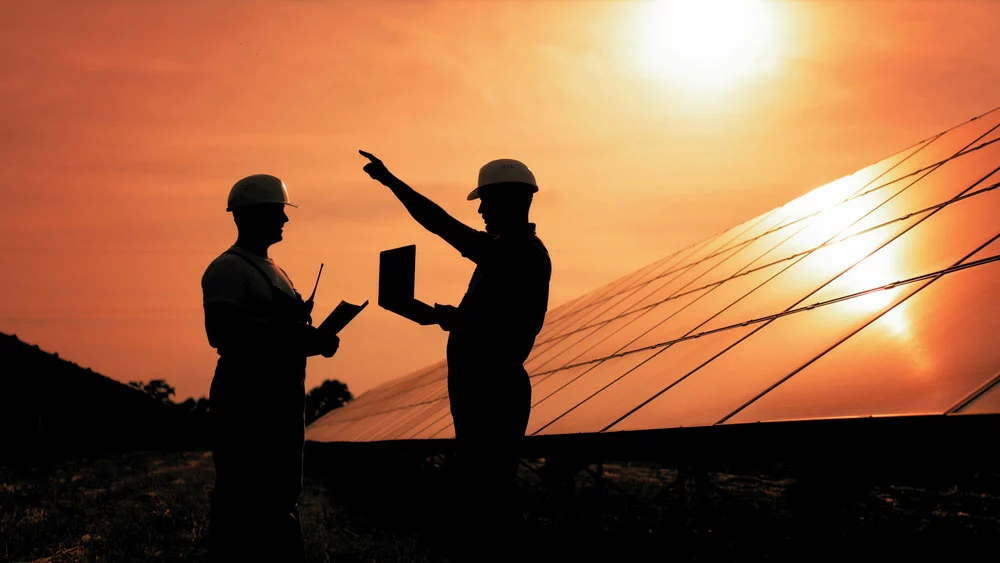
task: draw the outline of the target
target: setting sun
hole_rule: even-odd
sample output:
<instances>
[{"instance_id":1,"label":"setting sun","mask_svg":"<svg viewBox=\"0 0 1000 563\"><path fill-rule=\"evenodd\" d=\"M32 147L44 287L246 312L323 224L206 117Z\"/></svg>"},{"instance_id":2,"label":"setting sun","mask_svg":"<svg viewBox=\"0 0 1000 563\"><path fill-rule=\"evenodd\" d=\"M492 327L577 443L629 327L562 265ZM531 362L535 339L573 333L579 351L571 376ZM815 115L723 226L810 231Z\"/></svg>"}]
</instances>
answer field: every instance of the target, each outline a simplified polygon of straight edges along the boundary
<instances>
[{"instance_id":1,"label":"setting sun","mask_svg":"<svg viewBox=\"0 0 1000 563\"><path fill-rule=\"evenodd\" d=\"M773 5L763 0L653 0L647 7L643 16L639 59L644 71L655 76L669 78L673 81L691 86L708 86L726 84L773 67L775 57L777 23Z\"/></svg>"}]
</instances>

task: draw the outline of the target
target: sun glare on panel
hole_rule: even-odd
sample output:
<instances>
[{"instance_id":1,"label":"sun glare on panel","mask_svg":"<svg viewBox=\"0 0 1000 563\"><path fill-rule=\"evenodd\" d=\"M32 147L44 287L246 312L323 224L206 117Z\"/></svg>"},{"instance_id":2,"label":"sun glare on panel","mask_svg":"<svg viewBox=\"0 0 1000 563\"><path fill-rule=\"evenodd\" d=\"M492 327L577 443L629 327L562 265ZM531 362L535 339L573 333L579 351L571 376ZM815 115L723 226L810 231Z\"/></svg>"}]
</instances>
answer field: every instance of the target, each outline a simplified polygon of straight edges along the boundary
<instances>
[{"instance_id":1,"label":"sun glare on panel","mask_svg":"<svg viewBox=\"0 0 1000 563\"><path fill-rule=\"evenodd\" d=\"M867 168L819 187L789 202L780 208L785 223L804 219L818 213L826 215L817 219L822 222L830 222L832 218L849 212L849 208L844 205L849 199L871 183L875 178L875 172ZM845 223L842 227L848 227Z\"/></svg>"},{"instance_id":2,"label":"sun glare on panel","mask_svg":"<svg viewBox=\"0 0 1000 563\"><path fill-rule=\"evenodd\" d=\"M763 0L652 0L646 5L641 22L639 55L641 66L649 74L670 79L675 82L693 86L715 86L727 84L769 68L774 65L776 44L776 16L774 3Z\"/></svg>"},{"instance_id":3,"label":"sun glare on panel","mask_svg":"<svg viewBox=\"0 0 1000 563\"><path fill-rule=\"evenodd\" d=\"M843 309L861 315L876 313L892 304L905 288L901 287L877 289L888 283L905 279L901 265L904 258L899 246L887 246L880 252L872 252L860 237L845 239L829 247L832 252L830 262L847 263L857 261L855 265L836 278L832 283L840 295L846 295L875 290L843 301ZM903 309L898 307L883 315L881 324L893 337L904 338L908 335L909 321Z\"/></svg>"}]
</instances>

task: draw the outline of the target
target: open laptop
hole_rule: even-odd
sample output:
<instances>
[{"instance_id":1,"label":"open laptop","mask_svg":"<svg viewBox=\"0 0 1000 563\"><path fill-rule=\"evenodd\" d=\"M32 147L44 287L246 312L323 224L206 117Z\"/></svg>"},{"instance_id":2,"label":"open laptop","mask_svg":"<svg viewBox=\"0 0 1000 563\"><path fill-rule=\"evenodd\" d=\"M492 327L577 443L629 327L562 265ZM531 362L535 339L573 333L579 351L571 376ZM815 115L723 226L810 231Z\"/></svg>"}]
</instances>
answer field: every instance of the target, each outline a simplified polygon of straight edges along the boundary
<instances>
[{"instance_id":1,"label":"open laptop","mask_svg":"<svg viewBox=\"0 0 1000 563\"><path fill-rule=\"evenodd\" d=\"M435 324L436 314L432 306L422 302L414 297L415 273L415 244L387 250L380 252L378 303L381 307L422 325L428 325Z\"/></svg>"}]
</instances>

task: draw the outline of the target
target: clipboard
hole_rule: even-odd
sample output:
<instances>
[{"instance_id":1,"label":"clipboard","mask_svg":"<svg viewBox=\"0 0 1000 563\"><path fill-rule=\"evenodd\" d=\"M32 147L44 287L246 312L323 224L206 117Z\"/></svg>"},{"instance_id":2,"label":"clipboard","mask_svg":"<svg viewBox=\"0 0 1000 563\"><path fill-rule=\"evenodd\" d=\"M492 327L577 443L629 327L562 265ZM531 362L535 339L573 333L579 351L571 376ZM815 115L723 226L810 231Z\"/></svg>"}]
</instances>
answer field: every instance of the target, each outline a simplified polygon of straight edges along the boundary
<instances>
[{"instance_id":1,"label":"clipboard","mask_svg":"<svg viewBox=\"0 0 1000 563\"><path fill-rule=\"evenodd\" d=\"M419 300L414 297L415 273L415 245L411 245L380 251L378 303L380 307L423 325L435 325L437 315L433 307Z\"/></svg>"},{"instance_id":2,"label":"clipboard","mask_svg":"<svg viewBox=\"0 0 1000 563\"><path fill-rule=\"evenodd\" d=\"M359 305L352 304L342 300L317 328L321 333L336 335L354 319L368 304L368 299L363 304Z\"/></svg>"}]
</instances>

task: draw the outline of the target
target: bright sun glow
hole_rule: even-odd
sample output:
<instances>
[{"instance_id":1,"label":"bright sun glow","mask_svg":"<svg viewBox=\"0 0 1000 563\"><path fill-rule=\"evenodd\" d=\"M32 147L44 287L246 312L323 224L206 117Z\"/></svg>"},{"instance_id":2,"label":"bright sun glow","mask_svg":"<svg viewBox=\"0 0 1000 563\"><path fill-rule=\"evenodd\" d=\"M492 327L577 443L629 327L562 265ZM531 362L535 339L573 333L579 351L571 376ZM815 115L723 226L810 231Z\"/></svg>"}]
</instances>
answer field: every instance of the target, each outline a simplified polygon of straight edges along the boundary
<instances>
[{"instance_id":1,"label":"bright sun glow","mask_svg":"<svg viewBox=\"0 0 1000 563\"><path fill-rule=\"evenodd\" d=\"M726 84L770 68L774 65L776 42L776 19L773 3L762 0L652 0L646 8L641 25L640 63L646 72L692 86L706 86Z\"/></svg>"},{"instance_id":2,"label":"bright sun glow","mask_svg":"<svg viewBox=\"0 0 1000 563\"><path fill-rule=\"evenodd\" d=\"M856 263L845 272L834 279L828 287L827 297L848 295L878 288L888 283L902 280L906 277L902 264L904 257L899 246L888 246L877 252L872 253L871 242L865 242L865 236L861 235L838 242L826 248L827 255L824 265L835 271L842 271L842 265ZM888 289L881 289L843 301L841 306L847 312L864 315L876 313L889 306L905 290L904 286ZM909 329L909 321L903 309L897 307L892 314L886 314L881 319L882 324L894 337L905 337Z\"/></svg>"}]
</instances>

